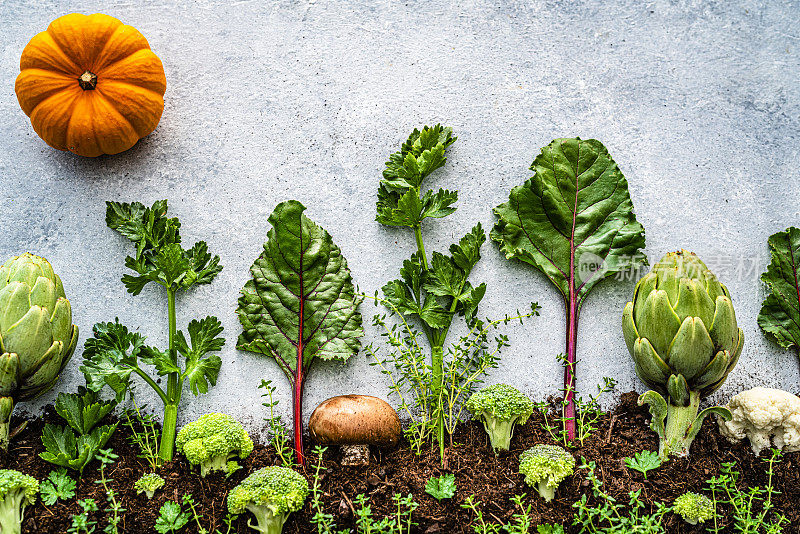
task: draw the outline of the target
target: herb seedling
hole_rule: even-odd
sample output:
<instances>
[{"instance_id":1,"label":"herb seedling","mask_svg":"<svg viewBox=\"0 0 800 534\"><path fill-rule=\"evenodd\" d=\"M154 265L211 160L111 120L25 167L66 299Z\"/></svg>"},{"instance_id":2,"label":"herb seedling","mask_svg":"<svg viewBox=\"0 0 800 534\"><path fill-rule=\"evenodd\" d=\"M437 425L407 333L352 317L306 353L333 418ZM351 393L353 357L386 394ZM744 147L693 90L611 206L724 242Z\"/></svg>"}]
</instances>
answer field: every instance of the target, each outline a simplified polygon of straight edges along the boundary
<instances>
[{"instance_id":1,"label":"herb seedling","mask_svg":"<svg viewBox=\"0 0 800 534\"><path fill-rule=\"evenodd\" d=\"M76 481L67 475L67 470L63 467L50 472L47 479L41 483L40 490L42 501L45 505L50 506L54 504L59 500L67 500L75 497Z\"/></svg>"},{"instance_id":2,"label":"herb seedling","mask_svg":"<svg viewBox=\"0 0 800 534\"><path fill-rule=\"evenodd\" d=\"M451 498L455 495L456 490L455 475L450 473L447 474L430 478L427 483L425 489L426 493L427 493L439 501Z\"/></svg>"},{"instance_id":3,"label":"herb seedling","mask_svg":"<svg viewBox=\"0 0 800 534\"><path fill-rule=\"evenodd\" d=\"M103 510L110 514L107 519L108 523L104 530L105 534L118 534L119 530L119 525L122 520L121 514L127 510L121 507L121 503L116 499L117 495L115 490L109 487L109 483L114 479L107 479L105 471L106 467L112 464L118 459L118 455L114 454L112 449L102 449L98 452L97 457L101 464L100 471L101 478L95 481L95 484L102 485L109 506Z\"/></svg>"},{"instance_id":4,"label":"herb seedling","mask_svg":"<svg viewBox=\"0 0 800 534\"><path fill-rule=\"evenodd\" d=\"M277 205L268 220L272 226L262 252L251 268L252 278L245 283L238 302L237 314L243 327L236 348L268 356L274 359L292 386L295 454L299 464L304 465L302 400L306 379L316 359L345 361L360 349L360 338L363 334L362 318L357 308L362 299L356 292L346 260L328 233L305 216L305 207L299 202L291 200Z\"/></svg>"},{"instance_id":5,"label":"herb seedling","mask_svg":"<svg viewBox=\"0 0 800 534\"><path fill-rule=\"evenodd\" d=\"M549 524L546 524L537 526L537 534L565 534L563 526L559 525Z\"/></svg>"},{"instance_id":6,"label":"herb seedling","mask_svg":"<svg viewBox=\"0 0 800 534\"><path fill-rule=\"evenodd\" d=\"M616 500L602 489L603 484L595 475L596 463L582 458L582 462L578 469L587 469L587 479L590 483L592 490L592 502L586 493L572 506L577 510L572 525L581 527L580 532L595 534L613 534L634 532L638 534L665 534L666 530L662 523L663 517L672 510L661 502L655 503L655 510L650 513L645 512L647 507L641 499L641 490L628 492L629 498L628 507Z\"/></svg>"},{"instance_id":7,"label":"herb seedling","mask_svg":"<svg viewBox=\"0 0 800 534\"><path fill-rule=\"evenodd\" d=\"M72 515L72 522L67 531L68 534L92 534L95 530L97 522L89 519L89 514L93 512L97 512L99 508L93 499L83 499L76 502L82 509L82 513Z\"/></svg>"},{"instance_id":8,"label":"herb seedling","mask_svg":"<svg viewBox=\"0 0 800 534\"><path fill-rule=\"evenodd\" d=\"M151 414L143 414L136 402L134 392L131 391L130 398L133 409L124 411L125 419L124 423L128 428L130 432L128 438L129 442L138 448L140 452L137 456L145 460L153 472L162 464L162 460L158 455L160 432Z\"/></svg>"},{"instance_id":9,"label":"herb seedling","mask_svg":"<svg viewBox=\"0 0 800 534\"><path fill-rule=\"evenodd\" d=\"M269 417L265 419L268 424L268 435L277 455L280 458L282 466L292 468L294 465L292 454L292 449L290 445L290 434L286 426L282 421L280 416L276 412L276 408L278 401L273 398L276 389L270 380L262 380L259 387L267 391L260 396L268 399L261 404L269 410Z\"/></svg>"},{"instance_id":10,"label":"herb seedling","mask_svg":"<svg viewBox=\"0 0 800 534\"><path fill-rule=\"evenodd\" d=\"M564 427L568 443L576 439L575 366L577 359L577 333L579 313L589 293L595 285L606 278L634 269L647 261L639 252L645 245L644 228L635 218L626 180L606 149L598 140L555 139L536 157L531 167L535 175L523 184L512 189L508 201L493 210L498 219L491 233L491 239L498 243L506 257L528 263L544 273L560 292L564 300L566 312L566 363L564 371Z\"/></svg>"},{"instance_id":11,"label":"herb seedling","mask_svg":"<svg viewBox=\"0 0 800 534\"><path fill-rule=\"evenodd\" d=\"M644 450L639 452L635 453L634 458L626 457L624 461L627 467L630 469L638 471L643 474L645 480L647 480L647 473L658 468L662 465L662 461L658 454L653 451Z\"/></svg>"},{"instance_id":12,"label":"herb seedling","mask_svg":"<svg viewBox=\"0 0 800 534\"><path fill-rule=\"evenodd\" d=\"M173 501L168 501L161 507L154 529L161 534L174 533L180 530L186 525L191 517L189 513L183 511L181 505Z\"/></svg>"},{"instance_id":13,"label":"herb seedling","mask_svg":"<svg viewBox=\"0 0 800 534\"><path fill-rule=\"evenodd\" d=\"M188 338L176 327L176 294L198 285L209 284L222 269L218 257L209 253L205 241L196 242L190 249L182 249L178 218L167 218L167 200L156 202L150 209L139 203L107 202L106 224L135 244L135 255L126 257L125 265L136 273L123 275L122 281L130 294L137 295L152 281L166 290L168 315L168 348L166 352L144 345L145 337L130 331L118 321L96 324L93 329L94 337L86 340L82 370L90 389L98 391L108 384L115 392L119 403L131 388L131 374L136 374L153 389L163 403L164 411L159 456L163 461L171 461L174 454L178 409L186 381L195 396L208 392L209 386L215 386L221 364L220 356L211 353L219 351L225 343L222 324L213 316L191 321L187 326ZM154 366L158 377L166 377L166 391L148 373L142 365ZM179 353L185 360L182 369L178 359Z\"/></svg>"}]
</instances>

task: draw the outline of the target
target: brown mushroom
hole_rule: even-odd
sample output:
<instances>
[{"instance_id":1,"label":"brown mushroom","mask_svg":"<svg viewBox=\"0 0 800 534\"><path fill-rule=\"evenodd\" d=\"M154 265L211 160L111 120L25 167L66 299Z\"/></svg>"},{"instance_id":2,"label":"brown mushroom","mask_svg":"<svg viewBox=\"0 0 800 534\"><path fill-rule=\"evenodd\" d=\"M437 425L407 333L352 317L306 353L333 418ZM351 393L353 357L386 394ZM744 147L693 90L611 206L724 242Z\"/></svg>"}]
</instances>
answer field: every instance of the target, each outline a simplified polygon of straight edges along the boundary
<instances>
[{"instance_id":1,"label":"brown mushroom","mask_svg":"<svg viewBox=\"0 0 800 534\"><path fill-rule=\"evenodd\" d=\"M340 445L342 453L342 465L366 465L369 461L369 445L385 448L397 445L401 435L400 421L397 413L388 403L376 397L363 395L344 395L330 398L322 402L312 413L309 423L309 431L315 442L325 445Z\"/></svg>"}]
</instances>

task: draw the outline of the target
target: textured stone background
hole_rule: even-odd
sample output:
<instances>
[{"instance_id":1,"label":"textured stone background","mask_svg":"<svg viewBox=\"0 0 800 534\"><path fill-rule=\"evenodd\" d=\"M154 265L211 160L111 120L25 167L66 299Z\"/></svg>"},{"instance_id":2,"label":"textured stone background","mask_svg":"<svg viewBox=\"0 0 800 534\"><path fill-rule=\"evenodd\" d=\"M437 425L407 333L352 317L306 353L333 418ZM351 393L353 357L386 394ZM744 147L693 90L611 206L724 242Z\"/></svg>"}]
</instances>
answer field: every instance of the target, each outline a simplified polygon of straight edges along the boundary
<instances>
[{"instance_id":1,"label":"textured stone background","mask_svg":"<svg viewBox=\"0 0 800 534\"><path fill-rule=\"evenodd\" d=\"M374 223L375 194L383 162L415 126L440 122L452 126L458 136L447 165L429 183L461 191L456 214L426 225L429 250L444 249L477 221L492 227L491 208L505 200L511 187L524 181L534 155L553 138L578 135L603 141L628 179L637 215L646 228L650 260L681 247L698 252L729 286L746 339L742 360L717 398L722 400L746 387L765 384L798 392L798 361L762 337L755 320L765 292L757 277L768 261L767 236L798 221L798 132L800 128L800 3L793 1L670 1L607 0L510 2L496 5L478 1L393 2L129 1L118 2L5 0L0 3L0 64L5 80L0 95L0 259L28 251L48 257L62 277L84 340L95 322L118 317L163 346L166 336L166 302L154 287L130 298L119 280L130 245L104 225L104 200L169 200L172 214L181 217L185 241L206 240L226 268L213 284L184 295L179 302L179 327L195 317L218 314L228 337L219 384L208 395L195 399L186 391L182 420L212 409L238 414L257 430L263 415L257 385L262 377L279 382L282 407L288 412L289 389L274 362L234 350L239 324L234 312L237 295L266 236L268 215L278 202L293 197L306 204L309 216L330 231L348 259L358 285L369 294L393 277L413 247L413 236ZM13 86L22 47L55 17L72 12L106 12L140 29L164 63L168 82L164 115L156 131L125 154L87 160L49 148L36 135L16 102ZM559 295L539 273L505 260L491 243L472 278L490 285L480 313L496 317L537 300L543 316L507 330L513 343L490 381L508 381L539 400L558 391L562 375L554 357L564 349L564 314ZM618 378L620 391L640 389L620 332L620 316L634 283L608 281L596 288L584 306L579 331L579 388L588 393L605 375ZM361 353L346 364L318 365L306 386L306 412L329 395L356 392L386 396L385 381ZM71 390L81 383L79 348L57 388ZM55 391L22 408L35 411L55 398ZM367 320L368 341L380 342Z\"/></svg>"}]
</instances>

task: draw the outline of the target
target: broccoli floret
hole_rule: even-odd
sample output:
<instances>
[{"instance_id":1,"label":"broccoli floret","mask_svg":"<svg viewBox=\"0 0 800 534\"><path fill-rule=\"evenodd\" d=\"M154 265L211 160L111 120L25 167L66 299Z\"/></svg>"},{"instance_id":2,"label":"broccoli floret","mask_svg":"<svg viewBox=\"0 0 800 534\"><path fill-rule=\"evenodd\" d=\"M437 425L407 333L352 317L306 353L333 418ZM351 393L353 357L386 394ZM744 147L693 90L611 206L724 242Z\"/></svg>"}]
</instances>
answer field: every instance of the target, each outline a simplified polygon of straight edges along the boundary
<instances>
[{"instance_id":1,"label":"broccoli floret","mask_svg":"<svg viewBox=\"0 0 800 534\"><path fill-rule=\"evenodd\" d=\"M560 482L573 473L576 463L574 457L562 447L554 445L538 444L522 453L520 457L520 473L525 475L525 482L532 487L537 486L539 494L547 501L551 501Z\"/></svg>"},{"instance_id":2,"label":"broccoli floret","mask_svg":"<svg viewBox=\"0 0 800 534\"><path fill-rule=\"evenodd\" d=\"M177 435L176 444L177 450L183 453L191 464L201 466L201 476L205 477L211 471L226 471L228 459L235 456L245 458L253 451L253 443L250 437L241 424L229 415L220 413L210 413L202 416L197 420L184 426Z\"/></svg>"},{"instance_id":3,"label":"broccoli floret","mask_svg":"<svg viewBox=\"0 0 800 534\"><path fill-rule=\"evenodd\" d=\"M39 483L35 478L23 474L16 470L0 469L0 533L5 534L20 534L24 510L26 506L35 502L39 489Z\"/></svg>"},{"instance_id":4,"label":"broccoli floret","mask_svg":"<svg viewBox=\"0 0 800 534\"><path fill-rule=\"evenodd\" d=\"M534 404L530 399L515 388L505 384L496 384L484 388L473 394L468 400L465 407L475 418L482 421L490 439L491 445L495 450L509 450L515 424L524 424L534 411Z\"/></svg>"},{"instance_id":5,"label":"broccoli floret","mask_svg":"<svg viewBox=\"0 0 800 534\"><path fill-rule=\"evenodd\" d=\"M257 470L245 479L228 494L228 509L231 514L238 515L247 510L255 515L258 525L247 522L250 527L263 534L280 534L289 514L301 508L309 492L309 486L305 478L294 470L276 466L271 466Z\"/></svg>"},{"instance_id":6,"label":"broccoli floret","mask_svg":"<svg viewBox=\"0 0 800 534\"><path fill-rule=\"evenodd\" d=\"M712 500L703 495L691 492L686 492L675 499L674 503L674 512L681 516L685 522L692 525L696 525L714 517L714 504Z\"/></svg>"},{"instance_id":7,"label":"broccoli floret","mask_svg":"<svg viewBox=\"0 0 800 534\"><path fill-rule=\"evenodd\" d=\"M134 484L134 488L137 492L137 494L145 493L148 499L151 499L156 491L164 486L165 482L163 478L159 475L154 473L146 474L139 478Z\"/></svg>"}]
</instances>

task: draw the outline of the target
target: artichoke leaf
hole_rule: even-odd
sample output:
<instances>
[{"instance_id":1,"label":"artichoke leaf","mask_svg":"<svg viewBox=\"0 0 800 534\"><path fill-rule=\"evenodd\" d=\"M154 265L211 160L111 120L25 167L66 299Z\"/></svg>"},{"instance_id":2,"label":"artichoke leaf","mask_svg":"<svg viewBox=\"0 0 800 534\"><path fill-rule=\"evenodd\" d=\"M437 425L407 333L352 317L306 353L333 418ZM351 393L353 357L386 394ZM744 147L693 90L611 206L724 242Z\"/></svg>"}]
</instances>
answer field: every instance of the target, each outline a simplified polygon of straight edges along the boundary
<instances>
[{"instance_id":1,"label":"artichoke leaf","mask_svg":"<svg viewBox=\"0 0 800 534\"><path fill-rule=\"evenodd\" d=\"M0 395L5 396L12 396L16 393L19 377L19 361L18 356L14 353L3 353L0 357Z\"/></svg>"},{"instance_id":2,"label":"artichoke leaf","mask_svg":"<svg viewBox=\"0 0 800 534\"><path fill-rule=\"evenodd\" d=\"M30 298L29 287L20 282L12 282L0 290L0 324L0 331L6 332L14 325L23 318L30 308Z\"/></svg>"},{"instance_id":3,"label":"artichoke leaf","mask_svg":"<svg viewBox=\"0 0 800 534\"><path fill-rule=\"evenodd\" d=\"M716 349L722 349L732 352L737 346L739 339L739 331L736 320L734 309L731 301L727 296L720 296L716 297L714 318L708 333L714 343Z\"/></svg>"},{"instance_id":4,"label":"artichoke leaf","mask_svg":"<svg viewBox=\"0 0 800 534\"><path fill-rule=\"evenodd\" d=\"M625 307L623 313L623 319L622 323L623 335L630 354L634 354L634 345L637 339L640 337L635 325L633 318L634 302L628 302Z\"/></svg>"},{"instance_id":5,"label":"artichoke leaf","mask_svg":"<svg viewBox=\"0 0 800 534\"><path fill-rule=\"evenodd\" d=\"M636 364L637 373L644 382L648 383L663 384L669 376L671 372L669 367L662 359L654 349L649 341L645 338L638 338L634 345L633 357Z\"/></svg>"},{"instance_id":6,"label":"artichoke leaf","mask_svg":"<svg viewBox=\"0 0 800 534\"><path fill-rule=\"evenodd\" d=\"M670 404L677 406L688 406L690 401L691 393L685 377L681 375L672 374L667 381L667 389Z\"/></svg>"},{"instance_id":7,"label":"artichoke leaf","mask_svg":"<svg viewBox=\"0 0 800 534\"><path fill-rule=\"evenodd\" d=\"M4 339L6 350L17 353L22 369L29 369L42 359L42 355L53 345L52 328L49 319L50 314L47 310L37 306L32 306L24 316L7 330Z\"/></svg>"},{"instance_id":8,"label":"artichoke leaf","mask_svg":"<svg viewBox=\"0 0 800 534\"><path fill-rule=\"evenodd\" d=\"M714 345L705 327L703 320L698 317L686 317L670 346L667 357L666 362L674 372L684 376L689 381L693 380L708 364L714 353Z\"/></svg>"},{"instance_id":9,"label":"artichoke leaf","mask_svg":"<svg viewBox=\"0 0 800 534\"><path fill-rule=\"evenodd\" d=\"M661 440L665 440L665 423L668 409L667 404L663 396L656 391L650 390L641 395L638 400L638 405L641 406L647 402L649 411L651 415L651 422L650 427L658 435Z\"/></svg>"},{"instance_id":10,"label":"artichoke leaf","mask_svg":"<svg viewBox=\"0 0 800 534\"><path fill-rule=\"evenodd\" d=\"M717 415L726 421L730 421L732 417L730 410L724 407L718 406L713 406L705 409L700 412L687 430L686 436L686 440L691 443L701 429L702 424L706 417L712 414L716 414Z\"/></svg>"},{"instance_id":11,"label":"artichoke leaf","mask_svg":"<svg viewBox=\"0 0 800 534\"><path fill-rule=\"evenodd\" d=\"M648 339L657 353L663 357L669 353L670 346L681 327L681 320L671 307L666 291L654 290L641 305L641 319L636 323L640 336Z\"/></svg>"},{"instance_id":12,"label":"artichoke leaf","mask_svg":"<svg viewBox=\"0 0 800 534\"><path fill-rule=\"evenodd\" d=\"M642 305L648 297L650 293L657 289L658 277L655 272L650 272L640 279L635 286L634 295L632 302L634 307L634 324L640 324L643 318L643 310Z\"/></svg>"},{"instance_id":13,"label":"artichoke leaf","mask_svg":"<svg viewBox=\"0 0 800 534\"><path fill-rule=\"evenodd\" d=\"M717 381L728 373L731 356L728 351L719 351L708 365L702 372L699 377L693 381L693 388L699 390L703 389Z\"/></svg>"},{"instance_id":14,"label":"artichoke leaf","mask_svg":"<svg viewBox=\"0 0 800 534\"><path fill-rule=\"evenodd\" d=\"M678 302L674 307L676 312L681 318L690 317L699 317L706 326L712 324L715 305L711 298L705 289L704 283L700 280L688 278L682 278L679 283L679 289Z\"/></svg>"},{"instance_id":15,"label":"artichoke leaf","mask_svg":"<svg viewBox=\"0 0 800 534\"><path fill-rule=\"evenodd\" d=\"M56 287L53 281L43 277L39 277L31 289L29 299L31 305L39 306L49 310L53 310L56 299Z\"/></svg>"}]
</instances>

